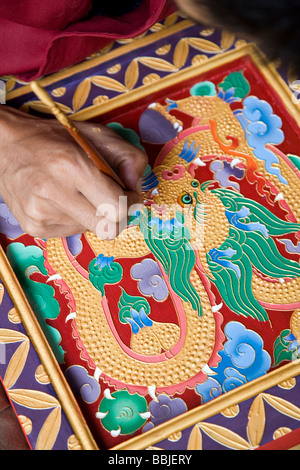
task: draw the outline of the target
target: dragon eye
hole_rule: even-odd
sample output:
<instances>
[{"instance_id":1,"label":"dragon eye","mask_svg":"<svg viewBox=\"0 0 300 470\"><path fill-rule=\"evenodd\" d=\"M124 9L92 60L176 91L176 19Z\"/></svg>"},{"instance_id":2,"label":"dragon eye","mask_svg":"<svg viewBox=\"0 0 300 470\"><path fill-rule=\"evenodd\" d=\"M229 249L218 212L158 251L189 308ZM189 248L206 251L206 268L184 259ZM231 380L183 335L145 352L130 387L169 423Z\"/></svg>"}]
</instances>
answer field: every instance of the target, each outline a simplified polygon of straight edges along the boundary
<instances>
[{"instance_id":1,"label":"dragon eye","mask_svg":"<svg viewBox=\"0 0 300 470\"><path fill-rule=\"evenodd\" d=\"M194 201L193 200L192 196L188 193L183 193L179 198L178 203L182 206L190 204Z\"/></svg>"},{"instance_id":2,"label":"dragon eye","mask_svg":"<svg viewBox=\"0 0 300 470\"><path fill-rule=\"evenodd\" d=\"M194 189L195 188L199 186L199 182L197 180L193 180L191 183L191 185Z\"/></svg>"}]
</instances>

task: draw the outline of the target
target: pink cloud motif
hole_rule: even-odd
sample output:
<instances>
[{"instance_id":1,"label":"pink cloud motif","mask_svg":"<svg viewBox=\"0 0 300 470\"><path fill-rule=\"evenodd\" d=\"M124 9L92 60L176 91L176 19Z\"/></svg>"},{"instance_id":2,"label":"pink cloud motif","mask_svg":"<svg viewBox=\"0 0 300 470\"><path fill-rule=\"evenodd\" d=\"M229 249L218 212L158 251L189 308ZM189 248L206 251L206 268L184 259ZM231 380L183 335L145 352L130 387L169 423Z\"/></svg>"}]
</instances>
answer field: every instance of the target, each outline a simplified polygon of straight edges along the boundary
<instances>
[{"instance_id":1,"label":"pink cloud motif","mask_svg":"<svg viewBox=\"0 0 300 470\"><path fill-rule=\"evenodd\" d=\"M163 170L162 174L162 178L166 180L177 180L183 177L185 172L185 168L183 165L177 164L179 165L175 165L172 169L164 170Z\"/></svg>"}]
</instances>

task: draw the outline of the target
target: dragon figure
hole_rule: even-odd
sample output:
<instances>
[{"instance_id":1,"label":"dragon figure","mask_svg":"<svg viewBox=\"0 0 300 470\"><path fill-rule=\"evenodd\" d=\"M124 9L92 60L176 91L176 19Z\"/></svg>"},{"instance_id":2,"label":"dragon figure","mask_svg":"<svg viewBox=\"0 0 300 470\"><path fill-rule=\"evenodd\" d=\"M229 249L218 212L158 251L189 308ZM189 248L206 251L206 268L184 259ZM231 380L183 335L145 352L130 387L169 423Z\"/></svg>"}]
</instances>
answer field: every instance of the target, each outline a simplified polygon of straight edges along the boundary
<instances>
[{"instance_id":1,"label":"dragon figure","mask_svg":"<svg viewBox=\"0 0 300 470\"><path fill-rule=\"evenodd\" d=\"M89 232L84 236L93 253L88 267L81 267L65 239L48 240L45 254L49 273L59 274L73 297L73 315L74 334L84 355L109 385L144 394L152 390L179 392L204 381L207 367L216 366L223 337L220 333L221 312L223 304L235 314L265 322L269 320L267 309L283 310L300 305L300 266L298 261L285 256L282 237L296 243L300 227L300 213L291 210L294 188L299 185L297 176L287 159L275 146L283 139L279 118L273 113L269 104L251 95L244 99L242 107L233 112L230 104L236 100L233 89L203 96L197 94L177 101L167 100L165 104L153 103L140 117L139 130L142 142L159 145L160 150L153 167L148 169L143 180L144 204L132 213L128 227L114 240L103 240ZM139 294L128 291L122 281L128 260L131 280L135 280ZM171 305L177 320L169 321L163 310ZM152 268L152 291L147 291L144 281ZM126 328L124 339L119 335L120 328ZM153 292L159 285L160 290L155 299ZM242 191L247 186L247 195Z\"/></svg>"}]
</instances>

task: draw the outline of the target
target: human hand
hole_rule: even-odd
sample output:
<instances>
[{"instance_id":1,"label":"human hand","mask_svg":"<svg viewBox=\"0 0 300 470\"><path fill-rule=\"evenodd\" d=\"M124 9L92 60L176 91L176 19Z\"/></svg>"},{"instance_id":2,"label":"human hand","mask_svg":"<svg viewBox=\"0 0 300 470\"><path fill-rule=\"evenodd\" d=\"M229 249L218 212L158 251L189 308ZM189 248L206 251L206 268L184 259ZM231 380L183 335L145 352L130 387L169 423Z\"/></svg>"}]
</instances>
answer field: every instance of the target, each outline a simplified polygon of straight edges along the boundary
<instances>
[{"instance_id":1,"label":"human hand","mask_svg":"<svg viewBox=\"0 0 300 470\"><path fill-rule=\"evenodd\" d=\"M0 159L0 193L3 199L25 232L34 237L49 238L68 236L90 230L103 238L113 238L118 234L120 223L127 219L128 207L141 202L139 181L143 174L147 163L146 155L141 151L106 127L95 123L76 123L81 132L86 136L118 174L128 190L124 191L114 180L99 171L95 165L72 139L64 128L55 119L40 119L2 105L0 109L0 134L1 138ZM122 196L127 196L127 205L118 203Z\"/></svg>"}]
</instances>

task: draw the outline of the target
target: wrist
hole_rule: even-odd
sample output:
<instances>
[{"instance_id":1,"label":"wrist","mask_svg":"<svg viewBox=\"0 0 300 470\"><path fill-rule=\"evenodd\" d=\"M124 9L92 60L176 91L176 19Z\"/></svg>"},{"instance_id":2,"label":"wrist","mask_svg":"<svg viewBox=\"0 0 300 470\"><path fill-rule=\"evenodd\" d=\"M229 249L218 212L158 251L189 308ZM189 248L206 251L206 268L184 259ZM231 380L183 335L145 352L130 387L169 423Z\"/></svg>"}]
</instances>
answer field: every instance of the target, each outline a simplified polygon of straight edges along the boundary
<instances>
[{"instance_id":1,"label":"wrist","mask_svg":"<svg viewBox=\"0 0 300 470\"><path fill-rule=\"evenodd\" d=\"M0 105L0 136L2 141L4 140L7 135L15 126L14 124L16 121L16 110L13 109L5 105Z\"/></svg>"},{"instance_id":2,"label":"wrist","mask_svg":"<svg viewBox=\"0 0 300 470\"><path fill-rule=\"evenodd\" d=\"M36 119L34 117L26 114L9 106L5 105L0 105L0 136L2 144L7 143L16 142L24 132L28 133L28 125L24 124L24 119L28 120L28 118Z\"/></svg>"}]
</instances>

